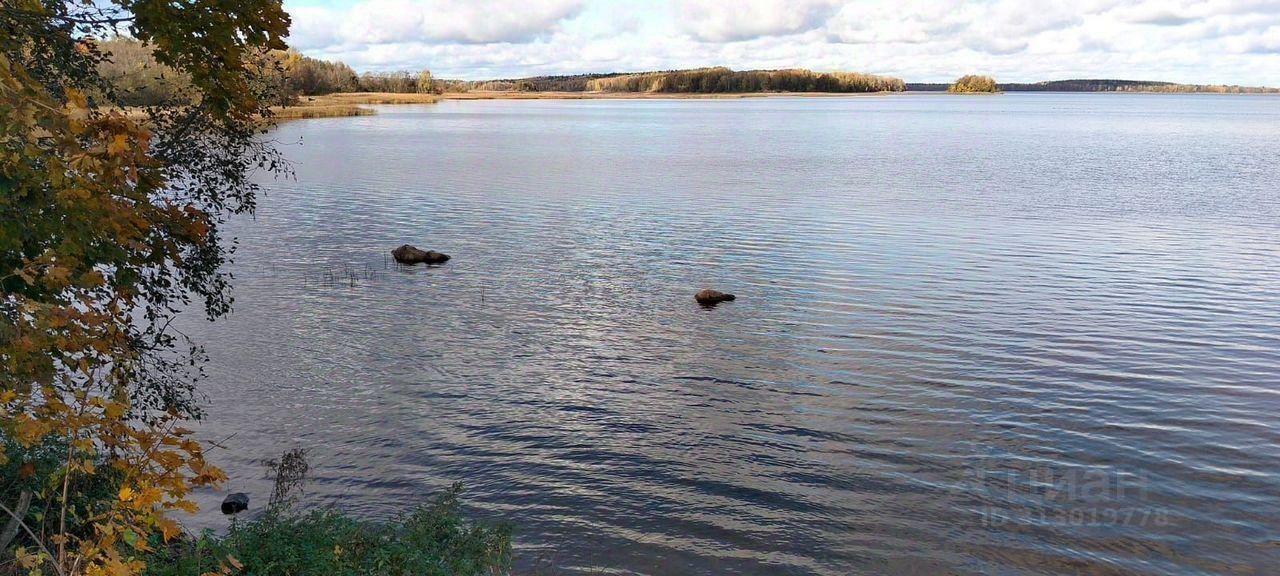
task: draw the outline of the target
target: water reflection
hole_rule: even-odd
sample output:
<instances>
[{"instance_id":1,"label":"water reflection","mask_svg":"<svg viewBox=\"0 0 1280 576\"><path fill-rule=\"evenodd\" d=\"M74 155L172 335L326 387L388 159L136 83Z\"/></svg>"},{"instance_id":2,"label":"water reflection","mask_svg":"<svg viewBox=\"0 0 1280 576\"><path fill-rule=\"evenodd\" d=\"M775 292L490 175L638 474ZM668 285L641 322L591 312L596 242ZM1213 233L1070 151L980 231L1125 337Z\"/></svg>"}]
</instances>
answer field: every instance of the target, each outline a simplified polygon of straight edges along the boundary
<instances>
[{"instance_id":1,"label":"water reflection","mask_svg":"<svg viewBox=\"0 0 1280 576\"><path fill-rule=\"evenodd\" d=\"M1274 134L1280 132L1280 98L1256 97L1036 95L983 98L919 97L721 101L449 102L430 107L386 107L376 116L291 123L277 130L297 168L297 181L271 184L255 220L237 223L236 312L227 321L185 327L213 356L208 437L235 435L219 458L235 478L229 488L267 494L258 462L296 444L311 450L310 499L372 517L386 517L460 479L477 514L513 519L522 563L585 573L726 573L1206 574L1273 571L1280 514L1280 424L1275 420L1280 357ZM396 268L385 254L405 241L453 255L444 267ZM739 299L707 311L691 295L706 285L733 291Z\"/></svg>"}]
</instances>

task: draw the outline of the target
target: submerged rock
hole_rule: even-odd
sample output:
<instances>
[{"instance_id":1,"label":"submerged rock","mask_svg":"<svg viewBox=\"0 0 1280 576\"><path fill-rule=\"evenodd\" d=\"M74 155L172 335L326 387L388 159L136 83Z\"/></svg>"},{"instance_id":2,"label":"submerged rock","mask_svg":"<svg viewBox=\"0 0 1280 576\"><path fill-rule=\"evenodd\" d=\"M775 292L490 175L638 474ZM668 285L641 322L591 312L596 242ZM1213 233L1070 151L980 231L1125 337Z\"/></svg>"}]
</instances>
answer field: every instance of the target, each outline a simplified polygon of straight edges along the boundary
<instances>
[{"instance_id":1,"label":"submerged rock","mask_svg":"<svg viewBox=\"0 0 1280 576\"><path fill-rule=\"evenodd\" d=\"M705 289L698 292L695 296L695 300L700 304L707 306L713 306L721 302L732 301L736 299L736 295L721 292L709 289Z\"/></svg>"},{"instance_id":2,"label":"submerged rock","mask_svg":"<svg viewBox=\"0 0 1280 576\"><path fill-rule=\"evenodd\" d=\"M397 262L403 264L416 264L420 263L433 264L441 264L449 260L450 256L439 252L427 250L422 250L416 247L406 244L397 248L392 251L392 255Z\"/></svg>"},{"instance_id":3,"label":"submerged rock","mask_svg":"<svg viewBox=\"0 0 1280 576\"><path fill-rule=\"evenodd\" d=\"M237 513L248 509L249 497L246 493L232 493L225 498L221 505L221 509L222 513L228 515Z\"/></svg>"}]
</instances>

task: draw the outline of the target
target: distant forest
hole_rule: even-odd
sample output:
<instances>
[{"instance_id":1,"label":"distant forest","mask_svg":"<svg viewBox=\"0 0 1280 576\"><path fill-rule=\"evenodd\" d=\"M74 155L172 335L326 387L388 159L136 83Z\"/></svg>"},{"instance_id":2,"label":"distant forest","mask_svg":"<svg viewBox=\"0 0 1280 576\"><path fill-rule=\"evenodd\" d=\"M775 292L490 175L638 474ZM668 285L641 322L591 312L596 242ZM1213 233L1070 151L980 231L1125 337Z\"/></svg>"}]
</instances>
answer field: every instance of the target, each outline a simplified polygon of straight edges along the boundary
<instances>
[{"instance_id":1,"label":"distant forest","mask_svg":"<svg viewBox=\"0 0 1280 576\"><path fill-rule=\"evenodd\" d=\"M598 78L587 81L587 91L605 92L690 93L816 92L870 92L903 91L906 84L898 78L846 72L821 73L800 69L735 71L722 67L689 70L630 74Z\"/></svg>"},{"instance_id":2,"label":"distant forest","mask_svg":"<svg viewBox=\"0 0 1280 576\"><path fill-rule=\"evenodd\" d=\"M860 73L840 72L820 73L802 69L735 71L724 67L637 73L616 73L550 76L474 81L434 79L427 73L392 73L356 75L344 64L321 61L301 56L294 64L295 75L328 81L299 83L300 93L308 95L352 91L430 91L438 93L482 91L565 92L720 93L785 92L862 92L903 91L906 85L901 79Z\"/></svg>"},{"instance_id":3,"label":"distant forest","mask_svg":"<svg viewBox=\"0 0 1280 576\"><path fill-rule=\"evenodd\" d=\"M271 52L263 55L260 64L271 72L263 76L282 103L288 103L300 96L352 92L418 93L427 92L443 92L451 83L434 79L429 71L372 73L358 74L344 63L325 61L305 56L293 50ZM188 79L155 60L149 46L126 37L97 42L97 47L109 58L100 64L100 73L114 84L116 89L112 97L116 103L126 106L142 106L189 101L192 91Z\"/></svg>"},{"instance_id":4,"label":"distant forest","mask_svg":"<svg viewBox=\"0 0 1280 576\"><path fill-rule=\"evenodd\" d=\"M481 91L560 92L679 93L837 92L842 93L918 91L947 91L953 84L906 83L897 78L850 72L817 72L801 69L735 71L724 67L650 72L565 75L474 81L437 79L427 70L359 74L346 64L316 59L291 50L266 53L263 64L279 72L270 77L283 104L302 96L355 92L408 93L441 93ZM98 42L98 47L111 58L102 64L101 73L119 88L113 99L124 106L141 106L188 99L191 91L188 80L152 59L150 48L135 40L121 38ZM1280 93L1280 89L1214 85L1193 85L1146 81L1081 79L1030 83L997 84L1001 91L1225 93Z\"/></svg>"},{"instance_id":5,"label":"distant forest","mask_svg":"<svg viewBox=\"0 0 1280 576\"><path fill-rule=\"evenodd\" d=\"M521 91L544 92L582 92L587 91L589 82L599 79L616 77L624 75L620 73L597 73L593 74L542 76L524 78L475 81L467 81L451 80L443 81L444 90L450 92L487 91Z\"/></svg>"},{"instance_id":6,"label":"distant forest","mask_svg":"<svg viewBox=\"0 0 1280 576\"><path fill-rule=\"evenodd\" d=\"M290 50L273 52L265 57L267 65L280 72L272 77L283 99L326 94L355 92L434 93L484 91L555 92L741 93L762 92L864 92L903 91L907 84L896 78L849 72L816 72L800 69L736 71L723 67L654 72L565 75L474 81L436 79L429 71L403 72L357 73L345 63L315 59ZM102 73L122 87L116 98L122 105L137 106L184 99L189 86L187 80L152 59L149 48L135 40L120 38L101 42L97 46L111 58L102 65Z\"/></svg>"},{"instance_id":7,"label":"distant forest","mask_svg":"<svg viewBox=\"0 0 1280 576\"><path fill-rule=\"evenodd\" d=\"M1007 92L1124 92L1147 93L1280 93L1280 88L1252 87L1229 85L1213 85L1181 84L1168 82L1107 79L1072 79L1070 80L1048 81L1033 83L1002 83L998 85L1000 90ZM943 83L906 83L906 91L947 91L951 84Z\"/></svg>"}]
</instances>

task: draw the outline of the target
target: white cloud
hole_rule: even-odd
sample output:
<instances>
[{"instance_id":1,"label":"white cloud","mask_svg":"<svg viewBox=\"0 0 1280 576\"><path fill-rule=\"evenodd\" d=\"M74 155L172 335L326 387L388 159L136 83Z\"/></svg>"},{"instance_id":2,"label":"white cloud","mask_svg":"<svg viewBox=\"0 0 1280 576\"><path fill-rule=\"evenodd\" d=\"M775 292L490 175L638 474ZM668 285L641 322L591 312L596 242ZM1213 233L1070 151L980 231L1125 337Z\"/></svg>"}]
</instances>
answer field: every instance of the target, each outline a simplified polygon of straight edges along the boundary
<instances>
[{"instance_id":1,"label":"white cloud","mask_svg":"<svg viewBox=\"0 0 1280 576\"><path fill-rule=\"evenodd\" d=\"M560 22L580 12L584 5L584 0L523 0L519 3L499 0L364 0L343 10L309 7L291 8L295 23L290 39L290 43L301 49L330 47L335 45L364 46L410 42L476 44L507 42L528 42L554 32Z\"/></svg>"},{"instance_id":2,"label":"white cloud","mask_svg":"<svg viewBox=\"0 0 1280 576\"><path fill-rule=\"evenodd\" d=\"M1085 3L1054 1L1034 3L1007 1L976 2L915 0L892 5L860 2L846 4L828 24L831 41L855 44L894 42L920 44L929 43L959 47L995 54L1010 54L1024 51L1036 35L1077 25L1082 21Z\"/></svg>"},{"instance_id":3,"label":"white cloud","mask_svg":"<svg viewBox=\"0 0 1280 576\"><path fill-rule=\"evenodd\" d=\"M766 36L788 35L812 30L824 24L838 6L834 0L686 0L679 3L679 23L682 30L697 39L710 42L740 41Z\"/></svg>"},{"instance_id":4,"label":"white cloud","mask_svg":"<svg viewBox=\"0 0 1280 576\"><path fill-rule=\"evenodd\" d=\"M908 0L900 4L861 2L845 4L827 24L830 39L835 42L854 44L897 43L921 44L953 34L963 28L963 21L957 17L956 10L962 6L962 1L916 1Z\"/></svg>"},{"instance_id":5,"label":"white cloud","mask_svg":"<svg viewBox=\"0 0 1280 576\"><path fill-rule=\"evenodd\" d=\"M1260 31L1246 34L1231 38L1228 43L1229 49L1233 52L1239 54L1280 55L1280 25L1275 25Z\"/></svg>"},{"instance_id":6,"label":"white cloud","mask_svg":"<svg viewBox=\"0 0 1280 576\"><path fill-rule=\"evenodd\" d=\"M989 73L1009 82L1078 77L1124 77L1190 82L1280 85L1280 0L795 0L405 0L359 0L340 7L290 7L295 22L290 42L309 55L346 61L358 70L417 69L430 66L440 76L471 78L675 68L722 65L740 69L790 67L853 70L896 75L910 81L944 81L970 72ZM352 0L290 0L294 2L348 2Z\"/></svg>"}]
</instances>

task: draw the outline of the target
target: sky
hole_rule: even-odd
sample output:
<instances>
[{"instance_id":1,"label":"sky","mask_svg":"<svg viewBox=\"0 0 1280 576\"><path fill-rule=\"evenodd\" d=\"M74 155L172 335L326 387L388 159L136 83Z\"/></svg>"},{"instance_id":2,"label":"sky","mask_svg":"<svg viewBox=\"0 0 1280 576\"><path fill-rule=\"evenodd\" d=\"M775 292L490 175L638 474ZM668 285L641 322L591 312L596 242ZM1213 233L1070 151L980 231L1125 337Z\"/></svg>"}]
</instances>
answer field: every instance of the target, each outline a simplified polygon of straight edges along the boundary
<instances>
[{"instance_id":1,"label":"sky","mask_svg":"<svg viewBox=\"0 0 1280 576\"><path fill-rule=\"evenodd\" d=\"M290 44L308 56L346 62L358 71L431 70L437 77L471 79L688 68L721 65L736 69L806 68L822 71L853 71L893 75L910 82L944 82L966 73L987 73L1004 82L1081 78L1115 78L1182 82L1280 86L1280 0L650 0L285 0L293 19Z\"/></svg>"}]
</instances>

